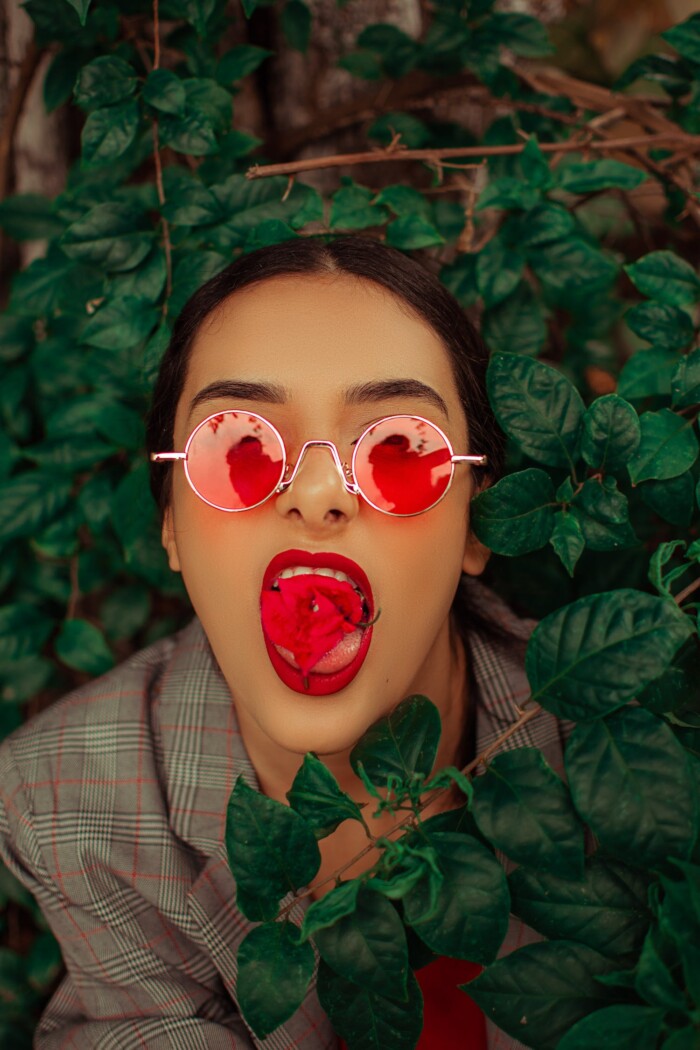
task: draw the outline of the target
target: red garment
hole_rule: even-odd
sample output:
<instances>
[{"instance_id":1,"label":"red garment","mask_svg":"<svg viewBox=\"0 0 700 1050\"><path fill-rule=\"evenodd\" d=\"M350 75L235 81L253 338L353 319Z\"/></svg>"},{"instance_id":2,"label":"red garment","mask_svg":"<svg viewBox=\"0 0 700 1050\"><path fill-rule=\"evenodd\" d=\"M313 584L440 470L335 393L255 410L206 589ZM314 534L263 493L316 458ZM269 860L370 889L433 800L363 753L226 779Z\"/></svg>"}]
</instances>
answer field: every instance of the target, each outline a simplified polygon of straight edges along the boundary
<instances>
[{"instance_id":1,"label":"red garment","mask_svg":"<svg viewBox=\"0 0 700 1050\"><path fill-rule=\"evenodd\" d=\"M487 1042L485 1020L483 1013L476 1005L458 986L471 980L481 972L482 967L478 964L446 957L440 957L415 972L424 997L424 1018L423 1029L415 1050L487 1050ZM340 1050L348 1050L345 1042L340 1040Z\"/></svg>"}]
</instances>

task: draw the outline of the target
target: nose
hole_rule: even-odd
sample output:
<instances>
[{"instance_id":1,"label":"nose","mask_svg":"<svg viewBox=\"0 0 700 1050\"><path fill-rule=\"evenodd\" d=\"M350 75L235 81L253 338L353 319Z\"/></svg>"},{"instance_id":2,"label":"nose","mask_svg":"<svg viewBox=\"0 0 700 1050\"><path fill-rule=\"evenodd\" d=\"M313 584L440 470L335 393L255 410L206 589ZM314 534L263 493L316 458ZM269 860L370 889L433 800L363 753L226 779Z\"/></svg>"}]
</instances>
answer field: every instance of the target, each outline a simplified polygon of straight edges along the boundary
<instances>
[{"instance_id":1,"label":"nose","mask_svg":"<svg viewBox=\"0 0 700 1050\"><path fill-rule=\"evenodd\" d=\"M302 522L310 529L322 529L332 525L336 526L354 519L359 511L358 496L351 490L354 486L348 481L346 486L344 467L332 442L306 442L292 470L288 472L282 483L284 491L277 497L276 509L282 516Z\"/></svg>"}]
</instances>

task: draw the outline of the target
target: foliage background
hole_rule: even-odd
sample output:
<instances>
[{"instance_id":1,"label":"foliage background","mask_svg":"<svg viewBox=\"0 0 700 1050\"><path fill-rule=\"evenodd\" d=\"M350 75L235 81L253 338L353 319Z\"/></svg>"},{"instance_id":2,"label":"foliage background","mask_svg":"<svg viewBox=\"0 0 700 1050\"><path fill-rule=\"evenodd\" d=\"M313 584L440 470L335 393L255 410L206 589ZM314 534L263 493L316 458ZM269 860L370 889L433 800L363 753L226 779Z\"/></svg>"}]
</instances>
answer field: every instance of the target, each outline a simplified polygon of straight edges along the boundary
<instances>
[{"instance_id":1,"label":"foliage background","mask_svg":"<svg viewBox=\"0 0 700 1050\"><path fill-rule=\"evenodd\" d=\"M7 275L5 313L0 318L0 544L0 687L2 736L63 693L186 621L189 614L181 584L166 568L141 450L147 394L172 321L192 290L239 253L288 237L364 230L426 260L480 322L494 356L490 393L509 441L510 481L480 505L474 521L496 553L485 577L522 614L540 618L588 595L625 588L658 595L696 617L691 598L698 575L697 316L700 282L695 271L700 215L696 161L700 128L700 29L658 4L541 4L528 7L486 1L419 3L185 0L27 0L33 31L6 102L0 145L0 253ZM9 1046L29 1046L33 1017L60 974L60 955L30 897L3 871L0 1034ZM21 162L21 115L31 90L41 90L45 107L59 116L69 169L59 195L28 192ZM658 683L651 707L695 755L700 749L695 684L700 663L695 632ZM245 178L252 165L286 164L276 177Z\"/></svg>"}]
</instances>

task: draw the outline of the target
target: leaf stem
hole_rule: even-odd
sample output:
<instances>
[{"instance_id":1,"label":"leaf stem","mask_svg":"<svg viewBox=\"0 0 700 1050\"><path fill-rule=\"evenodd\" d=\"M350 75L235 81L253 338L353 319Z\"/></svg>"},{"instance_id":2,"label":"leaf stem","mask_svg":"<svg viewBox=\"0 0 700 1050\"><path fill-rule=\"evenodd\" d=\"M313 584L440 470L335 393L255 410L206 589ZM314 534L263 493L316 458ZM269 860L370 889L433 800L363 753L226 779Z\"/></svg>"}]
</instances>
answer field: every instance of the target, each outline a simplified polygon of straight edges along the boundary
<instances>
[{"instance_id":1,"label":"leaf stem","mask_svg":"<svg viewBox=\"0 0 700 1050\"><path fill-rule=\"evenodd\" d=\"M693 592L700 588L700 577L699 577L677 594L674 597L675 602L679 605Z\"/></svg>"}]
</instances>

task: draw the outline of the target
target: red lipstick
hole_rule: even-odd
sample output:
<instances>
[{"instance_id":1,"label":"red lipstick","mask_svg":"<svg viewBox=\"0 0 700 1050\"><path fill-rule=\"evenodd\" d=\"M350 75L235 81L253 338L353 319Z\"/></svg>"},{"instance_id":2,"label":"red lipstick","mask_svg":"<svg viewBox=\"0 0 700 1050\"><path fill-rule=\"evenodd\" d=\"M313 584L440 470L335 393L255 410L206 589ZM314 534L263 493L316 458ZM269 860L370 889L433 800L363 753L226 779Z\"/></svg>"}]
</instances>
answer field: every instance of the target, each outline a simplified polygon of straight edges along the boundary
<instances>
[{"instance_id":1,"label":"red lipstick","mask_svg":"<svg viewBox=\"0 0 700 1050\"><path fill-rule=\"evenodd\" d=\"M305 679L301 672L289 664L278 652L263 630L263 636L270 661L280 680L291 689L306 696L319 696L328 695L342 690L356 677L368 653L373 630L371 626L364 630L357 655L348 666L334 673L319 673L309 672ZM284 569L295 566L314 568L327 568L344 572L361 590L366 600L370 620L374 619L374 598L368 577L358 564L350 559L332 552L312 553L297 549L290 549L275 556L270 562L263 575L262 587L264 591L270 588L277 577Z\"/></svg>"}]
</instances>

